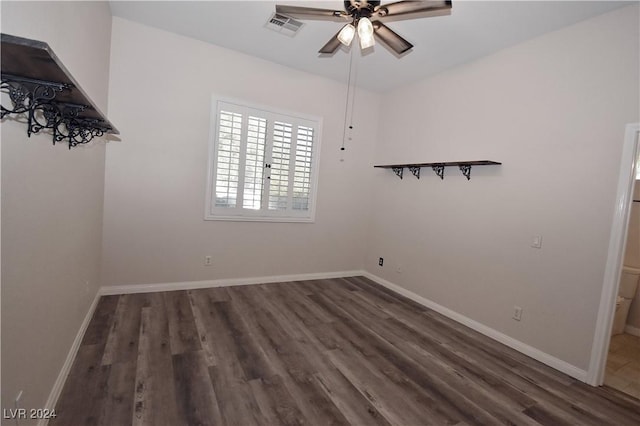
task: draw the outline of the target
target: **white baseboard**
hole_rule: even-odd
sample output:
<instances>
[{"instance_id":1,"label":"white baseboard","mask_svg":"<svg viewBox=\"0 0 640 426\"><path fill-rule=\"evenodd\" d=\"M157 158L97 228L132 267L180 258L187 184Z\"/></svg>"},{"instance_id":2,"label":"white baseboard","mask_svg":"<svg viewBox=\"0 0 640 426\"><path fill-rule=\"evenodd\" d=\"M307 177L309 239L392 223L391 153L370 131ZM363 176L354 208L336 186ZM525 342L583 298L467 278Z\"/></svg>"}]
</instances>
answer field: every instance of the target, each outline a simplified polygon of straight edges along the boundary
<instances>
[{"instance_id":1,"label":"white baseboard","mask_svg":"<svg viewBox=\"0 0 640 426\"><path fill-rule=\"evenodd\" d=\"M635 336L640 336L640 328L638 328L631 326L627 324L624 329L624 333L629 334Z\"/></svg>"},{"instance_id":2,"label":"white baseboard","mask_svg":"<svg viewBox=\"0 0 640 426\"><path fill-rule=\"evenodd\" d=\"M68 375L75 359L78 350L84 336L86 330L92 318L101 295L99 291L98 291L95 296L82 322L62 367L55 382L47 400L43 408L54 410ZM48 423L48 419L43 419L38 420L38 426L46 426Z\"/></svg>"},{"instance_id":3,"label":"white baseboard","mask_svg":"<svg viewBox=\"0 0 640 426\"><path fill-rule=\"evenodd\" d=\"M317 273L257 277L243 278L236 278L209 280L166 283L142 284L110 286L103 286L100 290L100 295L108 295L141 293L195 289L247 285L281 282L285 282L309 280L326 279L355 276L362 275L364 271L357 270L353 271L348 271Z\"/></svg>"},{"instance_id":4,"label":"white baseboard","mask_svg":"<svg viewBox=\"0 0 640 426\"><path fill-rule=\"evenodd\" d=\"M587 376L586 371L515 339L507 335L447 308L408 290L364 270L361 275L362 275L383 286L422 305L435 311L478 332L487 336L526 355L551 367L585 383Z\"/></svg>"}]
</instances>

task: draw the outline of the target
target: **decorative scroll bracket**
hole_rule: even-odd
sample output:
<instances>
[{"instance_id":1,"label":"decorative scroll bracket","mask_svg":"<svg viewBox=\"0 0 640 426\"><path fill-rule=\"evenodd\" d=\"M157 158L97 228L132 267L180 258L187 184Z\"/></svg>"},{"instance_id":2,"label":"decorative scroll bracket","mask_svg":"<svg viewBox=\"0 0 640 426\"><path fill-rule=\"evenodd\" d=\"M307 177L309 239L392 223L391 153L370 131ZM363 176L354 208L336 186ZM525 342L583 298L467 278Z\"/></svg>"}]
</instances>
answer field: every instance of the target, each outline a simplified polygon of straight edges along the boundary
<instances>
[{"instance_id":1,"label":"decorative scroll bracket","mask_svg":"<svg viewBox=\"0 0 640 426\"><path fill-rule=\"evenodd\" d=\"M403 179L403 172L404 168L402 167L392 167L393 172L401 179Z\"/></svg>"},{"instance_id":2,"label":"decorative scroll bracket","mask_svg":"<svg viewBox=\"0 0 640 426\"><path fill-rule=\"evenodd\" d=\"M2 74L1 78L0 89L9 96L13 107L11 110L0 105L0 118L4 118L7 114L15 114L28 113L30 119L32 119L33 111L37 105L46 104L52 101L55 97L56 93L70 88L68 84L44 81L13 76ZM28 131L30 135L31 130L29 127Z\"/></svg>"},{"instance_id":3,"label":"decorative scroll bracket","mask_svg":"<svg viewBox=\"0 0 640 426\"><path fill-rule=\"evenodd\" d=\"M444 178L444 172L445 166L443 165L435 165L431 167L436 174L442 181Z\"/></svg>"},{"instance_id":4,"label":"decorative scroll bracket","mask_svg":"<svg viewBox=\"0 0 640 426\"><path fill-rule=\"evenodd\" d=\"M463 175L469 180L472 166L491 166L500 165L503 163L489 160L475 160L473 161L439 162L425 163L388 164L386 165L373 165L377 168L392 169L396 175L402 179L403 172L403 168L408 168L419 180L420 176L420 169L423 167L431 167L437 175L442 181L444 178L444 169L447 167L459 167Z\"/></svg>"},{"instance_id":5,"label":"decorative scroll bracket","mask_svg":"<svg viewBox=\"0 0 640 426\"><path fill-rule=\"evenodd\" d=\"M66 90L70 90L73 86L69 84L45 81L2 74L0 84L0 92L7 94L11 104L10 108L0 105L0 119L10 115L27 114L27 135L38 133L45 128L53 131L53 144L67 140L69 148L90 142L94 137L99 137L112 130L111 126L106 125L103 120L78 116L89 106L60 102L56 101L56 95Z\"/></svg>"},{"instance_id":6,"label":"decorative scroll bracket","mask_svg":"<svg viewBox=\"0 0 640 426\"><path fill-rule=\"evenodd\" d=\"M459 165L459 167L462 173L467 179L468 180L470 180L471 166L469 165Z\"/></svg>"},{"instance_id":7,"label":"decorative scroll bracket","mask_svg":"<svg viewBox=\"0 0 640 426\"><path fill-rule=\"evenodd\" d=\"M54 145L59 142L67 142L69 148L88 143L94 138L103 136L107 133L118 134L116 129L82 89L52 50L48 44L40 41L0 33L1 48L0 53L0 93L3 105L0 105L0 119L10 116L19 117L18 121L27 125L27 136L46 130L51 132Z\"/></svg>"}]
</instances>

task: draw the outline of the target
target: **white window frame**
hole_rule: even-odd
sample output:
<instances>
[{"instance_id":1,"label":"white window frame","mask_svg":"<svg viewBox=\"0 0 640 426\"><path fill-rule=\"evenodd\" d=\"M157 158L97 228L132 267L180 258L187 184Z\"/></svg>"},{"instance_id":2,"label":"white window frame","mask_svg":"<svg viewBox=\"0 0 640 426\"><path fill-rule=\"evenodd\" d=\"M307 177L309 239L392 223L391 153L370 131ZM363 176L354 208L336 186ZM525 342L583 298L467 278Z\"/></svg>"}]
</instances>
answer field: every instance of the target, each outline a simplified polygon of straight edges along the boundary
<instances>
[{"instance_id":1,"label":"white window frame","mask_svg":"<svg viewBox=\"0 0 640 426\"><path fill-rule=\"evenodd\" d=\"M322 118L301 113L288 111L233 98L225 97L213 94L210 118L210 126L207 181L206 188L205 220L241 221L284 222L314 222L316 209L318 184L320 149L322 135ZM293 178L289 182L289 196L288 207L285 211L277 210L269 210L264 208L264 203L269 201L263 199L263 208L259 210L246 209L242 207L242 197L237 198L238 202L236 207L216 207L214 202L216 198L216 178L217 174L216 165L218 156L219 114L221 105L225 105L245 111L254 110L259 110L268 121L267 127L271 128L275 120L286 120L296 127L300 125L313 128L314 136L311 161L311 184L309 201L310 205L309 209L297 211L291 208ZM244 192L244 171L242 167L247 153L240 158L240 175L238 183L238 193ZM295 166L295 139L293 136L290 157L290 172L292 173ZM267 186L263 185L263 198L268 196ZM241 140L241 154L246 141L246 137ZM265 152L265 162L269 162L270 152ZM246 129L246 115L242 125Z\"/></svg>"}]
</instances>

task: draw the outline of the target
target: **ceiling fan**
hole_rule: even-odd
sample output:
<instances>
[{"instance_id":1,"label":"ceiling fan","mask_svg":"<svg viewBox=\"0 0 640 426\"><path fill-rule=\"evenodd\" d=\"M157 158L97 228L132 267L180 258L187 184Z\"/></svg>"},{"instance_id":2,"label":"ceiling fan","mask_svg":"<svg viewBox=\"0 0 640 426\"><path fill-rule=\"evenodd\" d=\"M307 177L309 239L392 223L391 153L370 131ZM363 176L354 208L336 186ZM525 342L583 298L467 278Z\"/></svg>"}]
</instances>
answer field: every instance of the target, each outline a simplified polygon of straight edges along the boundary
<instances>
[{"instance_id":1,"label":"ceiling fan","mask_svg":"<svg viewBox=\"0 0 640 426\"><path fill-rule=\"evenodd\" d=\"M436 1L432 0L422 1L399 1L382 5L380 1L368 1L344 0L344 10L335 10L297 6L281 5L276 5L276 13L300 19L330 20L339 22L350 21L320 49L318 53L332 54L343 44L349 47L357 31L361 49L365 49L375 44L374 35L395 52L400 55L414 46L377 19L388 21L404 19L412 19L449 14L452 6L451 0Z\"/></svg>"}]
</instances>

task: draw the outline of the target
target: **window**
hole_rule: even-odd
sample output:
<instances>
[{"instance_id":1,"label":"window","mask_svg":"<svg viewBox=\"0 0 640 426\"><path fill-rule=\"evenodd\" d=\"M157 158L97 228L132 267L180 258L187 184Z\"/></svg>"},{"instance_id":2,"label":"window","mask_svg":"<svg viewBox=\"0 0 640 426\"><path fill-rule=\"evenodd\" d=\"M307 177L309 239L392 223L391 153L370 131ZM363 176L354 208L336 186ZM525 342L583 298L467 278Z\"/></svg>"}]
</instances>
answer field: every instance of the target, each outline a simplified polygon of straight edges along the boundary
<instances>
[{"instance_id":1,"label":"window","mask_svg":"<svg viewBox=\"0 0 640 426\"><path fill-rule=\"evenodd\" d=\"M212 109L212 128L210 138L209 172L207 186L207 199L205 219L214 220L279 221L284 222L310 222L314 219L321 122L319 118L252 105L242 102L214 97Z\"/></svg>"}]
</instances>

